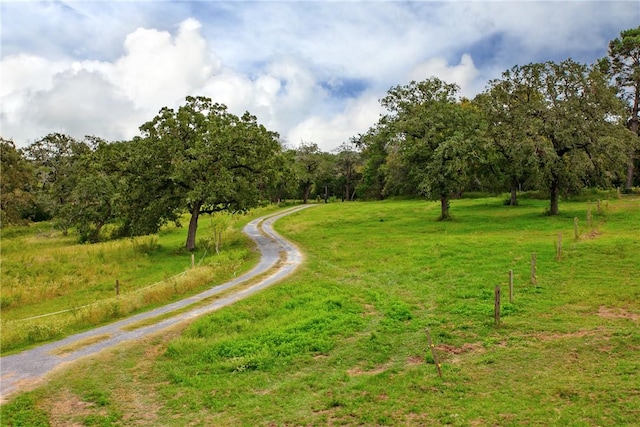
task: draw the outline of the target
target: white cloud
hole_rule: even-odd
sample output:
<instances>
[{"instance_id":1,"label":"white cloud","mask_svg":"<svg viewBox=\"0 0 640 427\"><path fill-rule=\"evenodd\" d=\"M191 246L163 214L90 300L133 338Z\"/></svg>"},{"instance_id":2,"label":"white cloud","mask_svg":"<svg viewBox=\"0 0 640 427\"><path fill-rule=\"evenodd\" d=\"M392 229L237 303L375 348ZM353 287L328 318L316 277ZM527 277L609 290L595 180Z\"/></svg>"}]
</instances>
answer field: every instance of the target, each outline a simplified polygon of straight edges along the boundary
<instances>
[{"instance_id":1,"label":"white cloud","mask_svg":"<svg viewBox=\"0 0 640 427\"><path fill-rule=\"evenodd\" d=\"M52 131L90 133L112 140L131 136L163 106L178 107L187 95L203 95L225 104L237 115L249 110L262 123L297 145L301 140L317 143L328 151L376 123L380 109L377 99L383 97L389 88L434 75L461 86L461 94L470 97L482 90L486 82L514 65L568 57L587 62L606 54L607 41L640 22L640 11L629 2L452 2L122 2L118 1L72 2L2 2L2 43L4 55L0 61L0 134L23 145Z\"/></svg>"},{"instance_id":2,"label":"white cloud","mask_svg":"<svg viewBox=\"0 0 640 427\"><path fill-rule=\"evenodd\" d=\"M201 24L193 19L189 19L181 23L177 34L174 38L167 32L140 28L128 35L124 44L126 54L115 62L112 80L129 99L140 107L156 106L158 109L165 105L173 105L189 95L194 95L194 91L202 87L213 74L220 69L220 62L209 53L207 44L200 33Z\"/></svg>"},{"instance_id":3,"label":"white cloud","mask_svg":"<svg viewBox=\"0 0 640 427\"><path fill-rule=\"evenodd\" d=\"M410 80L421 81L431 77L436 77L448 83L456 83L460 88L460 94L464 96L471 97L477 93L477 88L474 86L479 73L470 55L468 54L463 54L459 64L450 66L444 58L433 58L425 62L416 65L409 74Z\"/></svg>"},{"instance_id":4,"label":"white cloud","mask_svg":"<svg viewBox=\"0 0 640 427\"><path fill-rule=\"evenodd\" d=\"M315 142L323 151L331 151L344 142L348 142L350 138L366 132L372 125L376 123L382 112L377 95L371 93L367 93L356 99L349 100L344 110L337 111L330 117L313 116L306 119L289 131L286 136L287 142L295 147L304 142Z\"/></svg>"}]
</instances>

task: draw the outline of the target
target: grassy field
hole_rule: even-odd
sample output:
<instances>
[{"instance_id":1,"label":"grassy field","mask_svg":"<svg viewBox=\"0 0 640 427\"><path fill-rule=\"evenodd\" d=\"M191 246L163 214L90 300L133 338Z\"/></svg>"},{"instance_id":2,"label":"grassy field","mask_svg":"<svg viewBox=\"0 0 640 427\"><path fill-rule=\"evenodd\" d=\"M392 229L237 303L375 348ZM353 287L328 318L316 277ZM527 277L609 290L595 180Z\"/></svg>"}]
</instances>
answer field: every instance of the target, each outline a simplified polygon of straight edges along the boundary
<instances>
[{"instance_id":1,"label":"grassy field","mask_svg":"<svg viewBox=\"0 0 640 427\"><path fill-rule=\"evenodd\" d=\"M570 425L575 426L636 425L640 416L640 205L638 198L612 198L597 208L595 201L562 202L560 217L543 216L547 201L522 199L520 207L506 207L500 198L463 199L452 202L453 222L437 222L439 205L422 201L323 204L280 220L275 227L306 252L306 264L286 281L248 299L164 334L107 353L57 373L47 385L19 396L1 408L2 425L144 425L148 426L275 425ZM494 325L494 286L502 286L501 325ZM429 328L443 372L439 377L424 333ZM508 270L514 271L514 302L508 303ZM531 253L537 253L537 283L531 284ZM562 258L555 257L558 232L563 236ZM574 220L577 216L579 237L574 239ZM586 223L588 209L592 214L591 227Z\"/></svg>"},{"instance_id":2,"label":"grassy field","mask_svg":"<svg viewBox=\"0 0 640 427\"><path fill-rule=\"evenodd\" d=\"M222 282L249 269L257 260L258 256L247 237L241 233L241 226L248 222L250 216L219 215L215 217L202 217L198 233L200 249L194 253L195 268L191 267L191 253L183 249L186 230L173 225L165 227L157 235L92 244L78 244L75 235L64 236L47 222L2 230L0 281L1 285L0 304L2 323L0 346L4 354L53 339L57 339L78 331L118 319L172 301ZM213 229L223 230L221 253L216 255ZM254 211L253 216L275 210L270 208ZM115 295L118 280L119 296Z\"/></svg>"}]
</instances>

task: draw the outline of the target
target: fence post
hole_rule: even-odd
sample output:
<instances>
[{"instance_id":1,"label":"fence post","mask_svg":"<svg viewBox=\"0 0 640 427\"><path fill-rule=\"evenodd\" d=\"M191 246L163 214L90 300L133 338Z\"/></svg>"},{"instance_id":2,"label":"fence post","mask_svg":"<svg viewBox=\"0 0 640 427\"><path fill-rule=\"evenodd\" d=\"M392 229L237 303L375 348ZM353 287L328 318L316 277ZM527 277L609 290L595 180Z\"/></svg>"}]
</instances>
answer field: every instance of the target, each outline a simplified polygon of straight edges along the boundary
<instances>
[{"instance_id":1,"label":"fence post","mask_svg":"<svg viewBox=\"0 0 640 427\"><path fill-rule=\"evenodd\" d=\"M496 326L500 325L500 287L498 284L495 288L495 292L494 311L494 318L495 324Z\"/></svg>"},{"instance_id":2,"label":"fence post","mask_svg":"<svg viewBox=\"0 0 640 427\"><path fill-rule=\"evenodd\" d=\"M514 283L513 276L513 270L509 270L509 302L512 303L513 303L513 287Z\"/></svg>"},{"instance_id":3,"label":"fence post","mask_svg":"<svg viewBox=\"0 0 640 427\"><path fill-rule=\"evenodd\" d=\"M535 285L536 283L537 285L536 266L536 252L532 253L531 264L531 283Z\"/></svg>"},{"instance_id":4,"label":"fence post","mask_svg":"<svg viewBox=\"0 0 640 427\"><path fill-rule=\"evenodd\" d=\"M556 259L559 260L561 259L562 253L562 233L558 233L558 238L556 246Z\"/></svg>"},{"instance_id":5,"label":"fence post","mask_svg":"<svg viewBox=\"0 0 640 427\"><path fill-rule=\"evenodd\" d=\"M119 280L116 280L115 287L116 292L116 296L119 296L120 294L120 287Z\"/></svg>"},{"instance_id":6,"label":"fence post","mask_svg":"<svg viewBox=\"0 0 640 427\"><path fill-rule=\"evenodd\" d=\"M431 351L434 362L437 368L438 376L442 377L441 367L435 350L435 346L433 344L431 336L428 327L425 331L427 338L428 344Z\"/></svg>"}]
</instances>

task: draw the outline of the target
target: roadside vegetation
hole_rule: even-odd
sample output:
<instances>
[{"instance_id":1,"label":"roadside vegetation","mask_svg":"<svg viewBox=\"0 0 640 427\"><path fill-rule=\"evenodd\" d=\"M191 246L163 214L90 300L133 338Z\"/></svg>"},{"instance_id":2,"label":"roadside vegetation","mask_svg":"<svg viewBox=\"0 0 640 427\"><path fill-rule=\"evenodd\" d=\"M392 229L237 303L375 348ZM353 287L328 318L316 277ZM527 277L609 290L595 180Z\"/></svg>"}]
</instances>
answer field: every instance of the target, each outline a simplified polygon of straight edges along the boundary
<instances>
[{"instance_id":1,"label":"roadside vegetation","mask_svg":"<svg viewBox=\"0 0 640 427\"><path fill-rule=\"evenodd\" d=\"M249 239L240 230L251 216L220 213L202 219L199 249L191 254L181 246L186 231L172 224L164 227L158 234L91 244L79 244L76 239L55 229L50 222L4 228L2 234L2 270L0 274L2 289L0 300L2 315L1 349L3 354L12 352L108 322L176 300L223 282L246 271L254 265L259 256ZM276 207L255 209L251 214L266 213Z\"/></svg>"},{"instance_id":2,"label":"roadside vegetation","mask_svg":"<svg viewBox=\"0 0 640 427\"><path fill-rule=\"evenodd\" d=\"M637 196L619 196L615 193L591 192L579 198L564 201L560 215L544 216L547 202L521 195L518 207L505 206L503 197L483 197L454 200L454 221L436 221L441 205L419 200L321 204L277 221L277 230L298 244L307 257L303 267L282 283L175 330L106 353L54 374L48 383L1 406L3 425L456 425L634 425L640 414L640 390L638 384L640 337L640 201ZM494 286L502 285L501 323L494 324ZM429 329L443 374L439 377L424 330ZM508 302L508 270L514 273L514 301ZM536 284L531 281L531 254L536 253ZM563 237L562 255L558 258L556 246L559 232Z\"/></svg>"}]
</instances>

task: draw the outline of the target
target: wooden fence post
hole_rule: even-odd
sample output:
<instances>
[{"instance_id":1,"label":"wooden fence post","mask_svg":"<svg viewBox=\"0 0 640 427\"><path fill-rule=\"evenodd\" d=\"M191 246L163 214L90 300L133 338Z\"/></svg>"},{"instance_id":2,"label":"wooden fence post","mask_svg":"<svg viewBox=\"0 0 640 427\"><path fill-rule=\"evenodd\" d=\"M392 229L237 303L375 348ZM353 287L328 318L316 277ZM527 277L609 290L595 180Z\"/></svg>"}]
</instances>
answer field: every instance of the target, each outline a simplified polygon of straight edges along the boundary
<instances>
[{"instance_id":1,"label":"wooden fence post","mask_svg":"<svg viewBox=\"0 0 640 427\"><path fill-rule=\"evenodd\" d=\"M434 362L437 368L438 376L442 377L441 365L440 364L435 350L435 346L433 344L431 336L428 327L425 331L427 338L428 344L431 351Z\"/></svg>"},{"instance_id":2,"label":"wooden fence post","mask_svg":"<svg viewBox=\"0 0 640 427\"><path fill-rule=\"evenodd\" d=\"M191 257L191 267L194 268L195 266L195 256L192 252Z\"/></svg>"},{"instance_id":3,"label":"wooden fence post","mask_svg":"<svg viewBox=\"0 0 640 427\"><path fill-rule=\"evenodd\" d=\"M495 287L495 291L494 312L494 318L495 324L496 326L500 325L500 293L501 293L499 284Z\"/></svg>"},{"instance_id":4,"label":"wooden fence post","mask_svg":"<svg viewBox=\"0 0 640 427\"><path fill-rule=\"evenodd\" d=\"M535 285L537 283L536 266L536 252L532 253L531 264L531 283Z\"/></svg>"},{"instance_id":5,"label":"wooden fence post","mask_svg":"<svg viewBox=\"0 0 640 427\"><path fill-rule=\"evenodd\" d=\"M577 217L574 217L574 237L576 240L579 239L579 230L578 223L579 221Z\"/></svg>"},{"instance_id":6,"label":"wooden fence post","mask_svg":"<svg viewBox=\"0 0 640 427\"><path fill-rule=\"evenodd\" d=\"M116 280L115 287L116 292L116 296L119 296L120 294L120 287L119 280Z\"/></svg>"},{"instance_id":7,"label":"wooden fence post","mask_svg":"<svg viewBox=\"0 0 640 427\"><path fill-rule=\"evenodd\" d=\"M513 276L513 270L509 270L509 302L512 303L513 303L513 287L514 283Z\"/></svg>"},{"instance_id":8,"label":"wooden fence post","mask_svg":"<svg viewBox=\"0 0 640 427\"><path fill-rule=\"evenodd\" d=\"M556 259L559 260L561 259L562 253L562 233L558 233L558 238L556 246Z\"/></svg>"}]
</instances>

